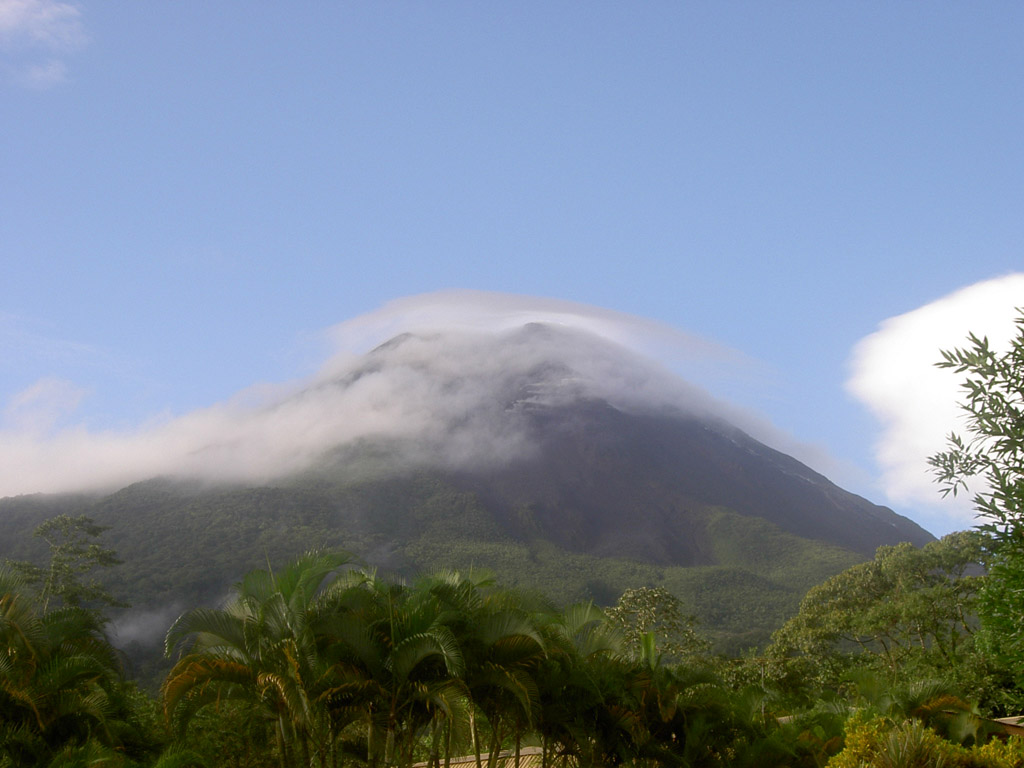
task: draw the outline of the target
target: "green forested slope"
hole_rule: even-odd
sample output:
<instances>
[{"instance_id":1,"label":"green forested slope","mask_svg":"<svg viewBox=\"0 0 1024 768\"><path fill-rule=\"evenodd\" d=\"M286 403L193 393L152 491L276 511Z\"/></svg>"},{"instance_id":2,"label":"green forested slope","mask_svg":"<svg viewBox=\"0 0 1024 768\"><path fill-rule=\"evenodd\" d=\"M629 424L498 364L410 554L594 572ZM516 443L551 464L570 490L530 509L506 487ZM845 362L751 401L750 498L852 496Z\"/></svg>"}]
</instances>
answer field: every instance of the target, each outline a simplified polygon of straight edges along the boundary
<instances>
[{"instance_id":1,"label":"green forested slope","mask_svg":"<svg viewBox=\"0 0 1024 768\"><path fill-rule=\"evenodd\" d=\"M426 473L395 479L340 482L310 475L273 488L209 488L158 480L137 484L105 497L22 497L0 501L0 556L37 560L44 555L40 543L30 536L35 525L54 514L86 514L110 528L103 539L124 561L112 576L111 591L133 606L134 615L151 615L153 627L131 625L125 639L144 644L159 638L166 622L182 607L218 602L239 574L259 565L273 567L312 547L341 547L381 570L408 575L444 568L491 570L503 584L538 590L560 604L589 599L608 605L629 587L662 585L684 600L722 651L764 641L796 608L806 589L863 558L859 554L781 531L767 521L718 507L699 510L692 535L711 551L712 565L689 567L570 551L544 539L514 538L472 492L461 490L438 476Z\"/></svg>"}]
</instances>

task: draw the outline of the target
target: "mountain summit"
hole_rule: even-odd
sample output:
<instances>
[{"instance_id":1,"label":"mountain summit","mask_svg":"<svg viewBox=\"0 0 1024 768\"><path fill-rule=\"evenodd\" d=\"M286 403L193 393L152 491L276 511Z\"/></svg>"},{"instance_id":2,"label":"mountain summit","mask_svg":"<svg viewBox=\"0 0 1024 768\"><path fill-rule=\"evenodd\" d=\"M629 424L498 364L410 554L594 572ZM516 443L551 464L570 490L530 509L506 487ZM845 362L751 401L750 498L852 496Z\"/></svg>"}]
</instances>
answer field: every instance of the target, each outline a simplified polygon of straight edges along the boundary
<instances>
[{"instance_id":1,"label":"mountain summit","mask_svg":"<svg viewBox=\"0 0 1024 768\"><path fill-rule=\"evenodd\" d=\"M920 545L933 537L909 520L842 489L798 461L759 442L720 415L723 406L671 374L619 346L577 331L532 322L494 339L401 335L373 350L361 365L331 383L345 393L372 377L404 381L415 401L431 405L427 414L410 409L405 441L380 434L374 456L389 455L391 464L443 472L449 482L475 493L500 520L505 531L517 540L538 536L574 550L680 565L714 564L713 550L696 529L709 509L722 508L762 519L793 535L815 539L870 556L879 545L908 541ZM375 439L367 433L360 444L364 451Z\"/></svg>"}]
</instances>

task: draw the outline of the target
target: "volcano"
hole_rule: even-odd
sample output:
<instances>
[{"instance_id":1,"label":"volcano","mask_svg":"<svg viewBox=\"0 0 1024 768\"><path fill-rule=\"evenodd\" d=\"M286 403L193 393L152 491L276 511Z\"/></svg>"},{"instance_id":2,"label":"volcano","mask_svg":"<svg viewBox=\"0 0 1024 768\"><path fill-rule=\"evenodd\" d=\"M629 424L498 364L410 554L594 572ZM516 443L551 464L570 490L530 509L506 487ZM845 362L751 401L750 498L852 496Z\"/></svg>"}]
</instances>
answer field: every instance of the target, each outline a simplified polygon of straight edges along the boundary
<instances>
[{"instance_id":1,"label":"volcano","mask_svg":"<svg viewBox=\"0 0 1024 768\"><path fill-rule=\"evenodd\" d=\"M45 556L30 534L36 524L55 514L85 514L110 527L104 541L123 558L111 587L136 608L114 620L124 644L155 642L178 611L202 603L216 603L247 570L281 562L313 547L343 547L367 564L410 575L439 568L490 569L502 583L541 590L557 601L613 602L626 587L664 585L683 598L725 649L758 643L792 612L806 589L844 568L871 557L877 547L907 541L920 546L933 538L915 523L839 487L793 458L765 445L729 421L713 399L665 370L602 338L549 325L527 324L494 337L480 334L403 334L248 416L254 422L290 426L290 434L263 447L242 444L238 435L204 444L184 470L103 493L21 496L0 500L0 556L37 560ZM202 469L228 465L236 451L280 470L257 477L240 461L222 478Z\"/></svg>"}]
</instances>

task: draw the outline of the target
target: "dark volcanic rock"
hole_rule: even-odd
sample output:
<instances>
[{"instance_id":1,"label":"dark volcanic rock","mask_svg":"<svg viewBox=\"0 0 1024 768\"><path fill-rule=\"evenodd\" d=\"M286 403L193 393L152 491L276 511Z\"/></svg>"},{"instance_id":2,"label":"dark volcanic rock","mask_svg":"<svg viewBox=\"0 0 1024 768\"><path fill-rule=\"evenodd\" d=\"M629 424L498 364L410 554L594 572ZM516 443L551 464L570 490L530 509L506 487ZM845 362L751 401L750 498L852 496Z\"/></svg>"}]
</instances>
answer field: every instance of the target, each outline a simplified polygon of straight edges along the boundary
<instances>
[{"instance_id":1,"label":"dark volcanic rock","mask_svg":"<svg viewBox=\"0 0 1024 768\"><path fill-rule=\"evenodd\" d=\"M710 507L722 507L765 519L796 536L812 538L871 556L879 545L908 541L920 546L934 538L912 521L844 490L796 460L770 448L724 422L704 420L674 412L627 414L601 401L587 401L564 407L530 409L527 413L535 437L544 447L537 455L493 471L457 474L456 483L472 489L499 514L514 538L547 538L570 550L617 555L653 562L684 565L713 564L709 542L703 540L694 513Z\"/></svg>"}]
</instances>

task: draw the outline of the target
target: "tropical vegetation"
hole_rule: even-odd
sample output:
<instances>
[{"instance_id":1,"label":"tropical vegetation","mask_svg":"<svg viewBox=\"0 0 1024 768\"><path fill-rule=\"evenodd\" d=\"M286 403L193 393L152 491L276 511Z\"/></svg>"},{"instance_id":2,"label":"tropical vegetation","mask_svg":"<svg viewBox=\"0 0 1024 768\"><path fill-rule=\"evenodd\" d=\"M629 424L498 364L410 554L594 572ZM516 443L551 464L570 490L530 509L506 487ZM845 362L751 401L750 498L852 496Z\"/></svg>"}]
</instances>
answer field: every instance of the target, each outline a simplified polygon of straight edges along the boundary
<instances>
[{"instance_id":1,"label":"tropical vegetation","mask_svg":"<svg viewBox=\"0 0 1024 768\"><path fill-rule=\"evenodd\" d=\"M993 746L988 710L1023 700L1011 677L986 658L972 619L982 577L969 567L980 560L979 534L956 534L923 549L891 547L810 592L801 609L762 653L736 658L714 657L676 598L656 587L632 590L606 611L586 602L560 609L536 593L501 586L480 572L438 571L409 583L362 567L341 551L313 551L283 566L248 572L221 607L188 609L169 628L165 646L174 663L156 696L142 694L126 679L98 608L68 603L11 568L0 574L0 765L210 766L439 768L466 754L478 768L496 768L536 752L541 766L782 766L939 764L991 766L1024 765L1024 752L1014 743ZM918 762L884 762L911 749ZM984 686L963 670L986 670ZM69 582L72 601L81 591Z\"/></svg>"}]
</instances>

